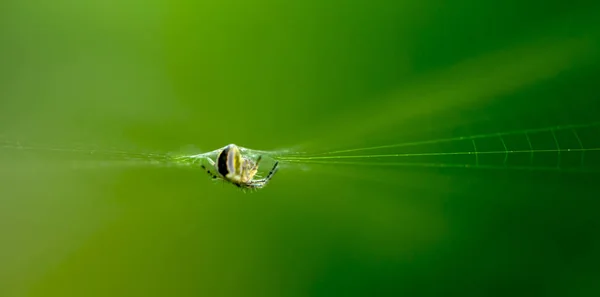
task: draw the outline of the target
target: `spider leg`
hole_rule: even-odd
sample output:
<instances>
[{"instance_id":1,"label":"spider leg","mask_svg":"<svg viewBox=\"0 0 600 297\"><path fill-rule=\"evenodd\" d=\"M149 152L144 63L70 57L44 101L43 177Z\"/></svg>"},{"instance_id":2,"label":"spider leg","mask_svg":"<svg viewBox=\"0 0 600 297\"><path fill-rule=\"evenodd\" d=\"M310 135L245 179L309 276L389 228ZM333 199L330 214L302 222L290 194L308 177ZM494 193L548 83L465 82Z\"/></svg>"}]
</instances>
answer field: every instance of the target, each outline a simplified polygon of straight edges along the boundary
<instances>
[{"instance_id":1,"label":"spider leg","mask_svg":"<svg viewBox=\"0 0 600 297\"><path fill-rule=\"evenodd\" d=\"M246 184L245 188L249 190L250 191L262 188L266 185L264 182L257 181L253 181L253 182Z\"/></svg>"},{"instance_id":2,"label":"spider leg","mask_svg":"<svg viewBox=\"0 0 600 297\"><path fill-rule=\"evenodd\" d=\"M211 158L207 157L206 158L209 162L212 167L215 167L215 163Z\"/></svg>"},{"instance_id":3,"label":"spider leg","mask_svg":"<svg viewBox=\"0 0 600 297\"><path fill-rule=\"evenodd\" d=\"M265 183L269 181L277 171L278 169L278 162L279 164L278 160L274 165L270 172L269 173L266 178L263 179Z\"/></svg>"},{"instance_id":4,"label":"spider leg","mask_svg":"<svg viewBox=\"0 0 600 297\"><path fill-rule=\"evenodd\" d=\"M262 156L260 156L255 160L257 161L253 161L249 159L245 159L242 174L243 178L244 177L243 181L246 183L251 182L254 178L258 171L260 160L261 162Z\"/></svg>"},{"instance_id":5,"label":"spider leg","mask_svg":"<svg viewBox=\"0 0 600 297\"><path fill-rule=\"evenodd\" d=\"M210 171L204 164L201 164L201 168L205 170L207 174L213 178L213 180L216 179L218 179L218 176ZM213 160L212 162L212 159L208 158L206 158L213 167L214 167L215 164Z\"/></svg>"},{"instance_id":6,"label":"spider leg","mask_svg":"<svg viewBox=\"0 0 600 297\"><path fill-rule=\"evenodd\" d=\"M259 180L252 181L249 185L250 187L255 188L261 188L265 186L271 179L277 171L278 169L278 163L280 162L276 162L271 170L267 176L267 177L264 178Z\"/></svg>"},{"instance_id":7,"label":"spider leg","mask_svg":"<svg viewBox=\"0 0 600 297\"><path fill-rule=\"evenodd\" d=\"M253 168L252 166L252 170L257 170L259 166L259 164L262 159L262 155L260 155L255 162Z\"/></svg>"}]
</instances>

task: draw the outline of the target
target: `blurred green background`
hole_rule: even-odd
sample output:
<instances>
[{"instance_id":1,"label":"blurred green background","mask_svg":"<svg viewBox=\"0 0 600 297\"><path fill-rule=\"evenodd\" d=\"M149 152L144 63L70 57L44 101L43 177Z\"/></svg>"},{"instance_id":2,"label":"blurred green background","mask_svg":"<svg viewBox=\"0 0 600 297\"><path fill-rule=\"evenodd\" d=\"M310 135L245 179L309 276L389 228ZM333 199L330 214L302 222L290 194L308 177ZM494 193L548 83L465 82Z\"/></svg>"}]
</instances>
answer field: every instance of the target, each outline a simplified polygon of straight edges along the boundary
<instances>
[{"instance_id":1,"label":"blurred green background","mask_svg":"<svg viewBox=\"0 0 600 297\"><path fill-rule=\"evenodd\" d=\"M214 150L229 143L265 150L288 148L309 152L343 149L570 124L584 124L599 121L600 5L591 2L493 1L156 1L30 1L4 0L0 5L0 140L11 145L0 148L0 296L484 296L596 296L600 295L599 174L587 173L404 167L285 164L266 189L248 195L210 181L202 170L120 161L106 156L64 151L13 149L26 143L147 153ZM594 169L600 167L598 152L588 151L583 165L579 155L535 155L542 166L568 161ZM599 148L600 128L578 129L586 148ZM535 149L554 149L552 137L541 135ZM571 136L559 136L562 145L573 149L579 146ZM431 162L473 162L460 157ZM458 150L462 144L449 143L444 150ZM503 165L501 157L487 162Z\"/></svg>"}]
</instances>

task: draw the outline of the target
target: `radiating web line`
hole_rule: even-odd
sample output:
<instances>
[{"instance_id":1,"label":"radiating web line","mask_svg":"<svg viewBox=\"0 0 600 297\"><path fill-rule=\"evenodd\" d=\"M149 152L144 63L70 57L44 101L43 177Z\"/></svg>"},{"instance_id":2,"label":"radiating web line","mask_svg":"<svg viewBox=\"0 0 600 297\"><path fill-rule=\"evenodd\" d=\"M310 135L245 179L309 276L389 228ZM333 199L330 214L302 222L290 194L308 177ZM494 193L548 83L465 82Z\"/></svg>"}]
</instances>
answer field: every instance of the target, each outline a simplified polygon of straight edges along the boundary
<instances>
[{"instance_id":1,"label":"radiating web line","mask_svg":"<svg viewBox=\"0 0 600 297\"><path fill-rule=\"evenodd\" d=\"M9 149L23 150L34 151L52 151L56 152L79 153L83 153L91 155L96 154L102 154L107 155L127 157L148 158L152 158L161 159L166 158L169 156L166 154L148 153L144 153L125 151L109 149L81 148L72 148L56 147L41 145L31 145L23 144L19 142L0 142L0 148Z\"/></svg>"},{"instance_id":2,"label":"radiating web line","mask_svg":"<svg viewBox=\"0 0 600 297\"><path fill-rule=\"evenodd\" d=\"M508 169L504 166L488 165L474 165L468 164L446 163L424 163L402 162L379 162L375 163L369 162L335 161L304 160L300 161L290 160L287 162L296 163L321 164L326 165L334 164L341 165L373 166L392 167L421 167L444 168L463 168L486 169ZM509 169L528 171L554 171L577 172L600 173L600 168L559 168L555 166L539 166L535 167L529 166L513 166Z\"/></svg>"},{"instance_id":3,"label":"radiating web line","mask_svg":"<svg viewBox=\"0 0 600 297\"><path fill-rule=\"evenodd\" d=\"M197 166L207 158L214 158L223 148L218 149L198 154L191 155L178 152L162 153L144 153L140 152L111 149L101 149L90 147L82 148L77 146L73 147L65 147L45 145L30 144L25 144L19 141L4 141L0 140L0 149L6 149L18 151L44 152L67 153L72 153L73 155L66 156L65 160L82 162L81 163L90 161L89 159L106 162L111 161L121 164L126 164L121 161L130 161L134 160L140 164L144 162L151 164L160 164L168 166ZM288 150L279 150L273 151L257 150L241 147L239 147L244 155L256 159L259 155L265 157L271 157L281 155L293 156L297 154ZM84 157L86 161L82 161L81 157Z\"/></svg>"},{"instance_id":4,"label":"radiating web line","mask_svg":"<svg viewBox=\"0 0 600 297\"><path fill-rule=\"evenodd\" d=\"M468 140L486 138L497 136L506 136L518 134L529 134L541 132L546 132L552 130L557 131L569 129L574 129L592 127L600 125L600 122L593 122L595 123L586 124L568 125L542 128L512 131L490 134L482 134L470 136L465 136L449 138L428 140L423 141L399 143L395 144L375 146L370 147L356 148L323 152L310 154L305 154L311 156L336 154L353 152L394 148L417 146L464 140Z\"/></svg>"},{"instance_id":5,"label":"radiating web line","mask_svg":"<svg viewBox=\"0 0 600 297\"><path fill-rule=\"evenodd\" d=\"M575 125L515 131L504 133L487 134L408 143L338 151L315 154L273 156L278 160L293 163L336 164L353 164L381 166L381 165L433 167L491 168L546 170L550 168L561 171L589 171L600 172L600 164L589 164L586 168L584 153L600 152L600 143L595 147L585 147L577 130L596 126L600 123L585 125ZM411 148L411 152L356 154L349 154L349 152L358 152L380 148L396 148L421 145L425 152L415 152ZM473 150L445 151L435 151L437 143L451 141L458 143L469 139ZM543 135L542 132L552 136L554 148L541 149L534 146L531 135ZM534 165L534 156L544 153L555 153L557 158L555 164L550 166L541 164ZM567 142L561 144L556 132L565 129L571 129L577 140L577 144L572 144L570 148ZM457 159L447 159L442 162L438 159L430 159L435 157L454 156L462 155L474 155L474 164L456 164ZM502 147L496 149L482 150L479 141L486 138L490 139L497 138ZM509 135L523 137L523 141L526 141L526 147L510 148L505 138ZM579 169L574 169L572 164L563 164L563 157L567 154L571 155L575 153L581 154ZM510 155L529 154L528 164L522 164L517 157L509 164ZM491 159L482 158L482 156L503 155L501 166L494 164L489 164ZM410 162L398 162L392 160L402 158ZM538 163L544 159L542 157Z\"/></svg>"},{"instance_id":6,"label":"radiating web line","mask_svg":"<svg viewBox=\"0 0 600 297\"><path fill-rule=\"evenodd\" d=\"M450 152L419 153L382 154L366 155L352 155L330 156L299 157L275 157L275 159L292 161L313 160L342 159L378 158L401 157L410 157L433 156L471 155L482 155L505 154L538 153L576 152L591 151L600 151L600 148L574 148L572 149L552 149L514 150L482 151L472 151Z\"/></svg>"}]
</instances>

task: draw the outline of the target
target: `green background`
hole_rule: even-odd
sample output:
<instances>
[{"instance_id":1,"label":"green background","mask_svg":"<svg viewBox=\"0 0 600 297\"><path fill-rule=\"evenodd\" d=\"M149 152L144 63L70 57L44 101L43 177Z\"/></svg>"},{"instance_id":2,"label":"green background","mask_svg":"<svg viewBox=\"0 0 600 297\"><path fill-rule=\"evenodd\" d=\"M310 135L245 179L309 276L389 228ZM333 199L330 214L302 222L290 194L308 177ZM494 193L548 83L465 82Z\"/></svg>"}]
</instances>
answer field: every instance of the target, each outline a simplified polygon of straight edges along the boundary
<instances>
[{"instance_id":1,"label":"green background","mask_svg":"<svg viewBox=\"0 0 600 297\"><path fill-rule=\"evenodd\" d=\"M121 150L133 153L172 153L213 150L230 143L262 150L285 149L318 152L599 121L600 5L581 1L552 2L542 1L144 1L7 1L0 3L0 209L0 296L494 296L598 296L600 292L599 174L535 170L377 166L370 160L360 166L285 163L266 189L247 195L228 185L213 184L202 170L152 164L91 151ZM580 164L581 154L536 153L530 169L553 167L600 169L599 153L589 150ZM410 152L470 150L469 143L458 142L412 147ZM593 126L577 129L585 148L600 148L600 128ZM473 156L449 156L410 162L473 164ZM539 134L534 149L555 149L551 134ZM498 150L498 138L491 136L480 141L480 150ZM562 147L579 148L572 134L557 135ZM64 151L22 149L24 144L68 148ZM502 153L480 162L503 167ZM511 155L508 161L520 166L532 160ZM505 139L514 147L524 147L523 134L520 139Z\"/></svg>"}]
</instances>

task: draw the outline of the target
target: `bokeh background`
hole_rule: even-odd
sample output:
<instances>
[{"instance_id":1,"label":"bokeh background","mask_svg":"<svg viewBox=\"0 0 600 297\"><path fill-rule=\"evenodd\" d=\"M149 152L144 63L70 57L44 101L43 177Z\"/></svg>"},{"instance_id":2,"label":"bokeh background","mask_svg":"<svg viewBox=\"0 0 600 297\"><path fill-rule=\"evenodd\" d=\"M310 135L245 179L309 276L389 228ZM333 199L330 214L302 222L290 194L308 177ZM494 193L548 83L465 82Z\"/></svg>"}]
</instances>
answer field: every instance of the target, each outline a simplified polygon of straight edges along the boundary
<instances>
[{"instance_id":1,"label":"bokeh background","mask_svg":"<svg viewBox=\"0 0 600 297\"><path fill-rule=\"evenodd\" d=\"M171 167L97 152L116 150L142 154L214 150L229 143L260 150L289 149L310 152L345 149L599 121L600 5L591 1L266 1L137 1L28 1L6 0L0 4L0 268L0 296L487 296L596 296L600 295L599 174L591 172L458 168L317 164L285 164L265 190L246 195L230 186L212 183L198 167ZM553 166L570 158L572 166L600 168L598 152L587 151L583 163L580 155L535 154L540 166ZM578 129L586 148L600 148L598 126ZM549 133L535 142L536 149L554 149L554 141ZM462 150L465 143L449 143L422 149ZM558 137L564 147L579 148L572 135ZM461 156L432 161L449 163L474 162ZM30 145L64 150L27 150ZM485 162L503 166L502 156Z\"/></svg>"}]
</instances>

